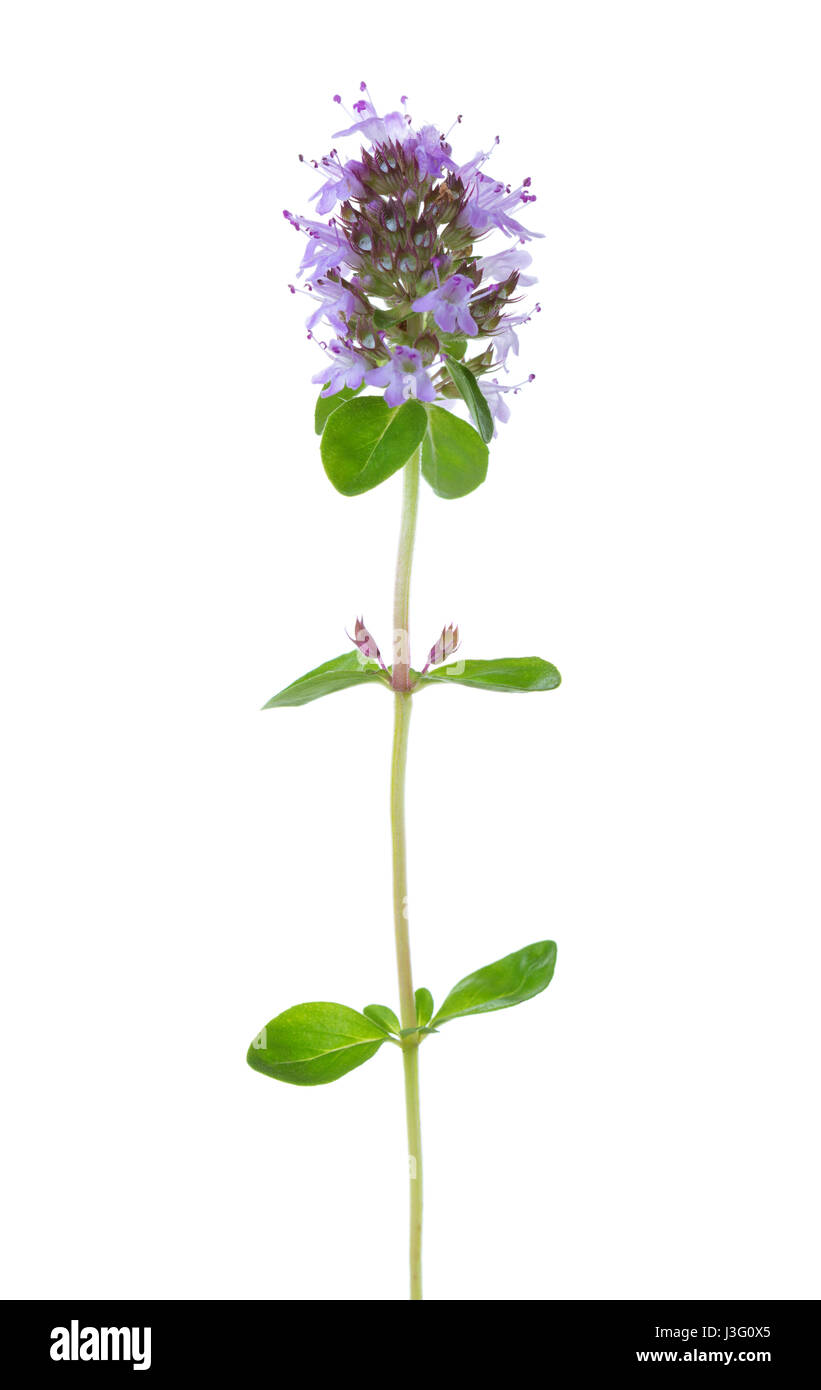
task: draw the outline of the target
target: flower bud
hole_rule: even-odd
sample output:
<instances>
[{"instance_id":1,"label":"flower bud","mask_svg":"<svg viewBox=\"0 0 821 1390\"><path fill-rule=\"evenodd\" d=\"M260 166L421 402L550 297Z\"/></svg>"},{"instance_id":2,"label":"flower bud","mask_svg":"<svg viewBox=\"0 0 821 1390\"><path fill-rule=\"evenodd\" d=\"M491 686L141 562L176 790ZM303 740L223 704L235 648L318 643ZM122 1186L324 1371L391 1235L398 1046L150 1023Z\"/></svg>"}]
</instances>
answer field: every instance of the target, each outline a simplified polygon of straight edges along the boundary
<instances>
[{"instance_id":1,"label":"flower bud","mask_svg":"<svg viewBox=\"0 0 821 1390\"><path fill-rule=\"evenodd\" d=\"M413 347L421 354L423 365L428 366L433 362L440 350L440 345L439 340L433 332L427 331L415 339Z\"/></svg>"},{"instance_id":2,"label":"flower bud","mask_svg":"<svg viewBox=\"0 0 821 1390\"><path fill-rule=\"evenodd\" d=\"M377 644L361 618L357 618L355 624L355 631L351 639L364 658L368 660L376 660L384 671L386 669Z\"/></svg>"},{"instance_id":3,"label":"flower bud","mask_svg":"<svg viewBox=\"0 0 821 1390\"><path fill-rule=\"evenodd\" d=\"M459 639L458 626L449 625L443 629L439 638L430 651L422 675L431 667L443 662L456 651L459 645Z\"/></svg>"}]
</instances>

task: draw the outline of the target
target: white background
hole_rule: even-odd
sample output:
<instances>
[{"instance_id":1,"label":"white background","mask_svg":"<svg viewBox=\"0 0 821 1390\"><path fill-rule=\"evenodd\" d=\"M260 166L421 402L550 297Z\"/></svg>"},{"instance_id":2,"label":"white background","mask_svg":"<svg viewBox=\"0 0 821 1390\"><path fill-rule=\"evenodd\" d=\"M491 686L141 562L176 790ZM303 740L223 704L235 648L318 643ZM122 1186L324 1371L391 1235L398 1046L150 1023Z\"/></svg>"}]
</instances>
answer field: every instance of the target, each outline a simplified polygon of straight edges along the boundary
<instances>
[{"instance_id":1,"label":"white background","mask_svg":"<svg viewBox=\"0 0 821 1390\"><path fill-rule=\"evenodd\" d=\"M2 220L4 969L2 1007L5 1294L24 1297L102 1296L392 1300L405 1297L406 1176L401 1067L392 1048L333 1087L290 1089L246 1068L245 1047L266 1019L304 998L395 1002L387 813L391 701L373 687L299 709L258 713L274 690L347 646L344 631L358 612L387 640L401 482L346 501L324 480L311 423L318 361L288 289L302 247L280 209L306 209L315 182L295 156L320 154L363 76L383 110L407 92L413 114L446 128L459 110L462 158L502 136L494 167L506 179L533 176L542 315L523 332L521 370L538 374L493 448L488 484L459 504L422 496L412 624L422 646L458 619L466 657L540 653L563 670L561 691L531 698L432 690L414 711L410 767L411 921L417 979L440 998L461 974L546 934L559 941L557 977L546 995L516 1010L450 1025L422 1051L427 1295L434 1299L817 1297L818 727L819 15L814 3L583 3L425 8L393 5L368 18L326 3L32 3L2 7L0 94Z\"/></svg>"}]
</instances>

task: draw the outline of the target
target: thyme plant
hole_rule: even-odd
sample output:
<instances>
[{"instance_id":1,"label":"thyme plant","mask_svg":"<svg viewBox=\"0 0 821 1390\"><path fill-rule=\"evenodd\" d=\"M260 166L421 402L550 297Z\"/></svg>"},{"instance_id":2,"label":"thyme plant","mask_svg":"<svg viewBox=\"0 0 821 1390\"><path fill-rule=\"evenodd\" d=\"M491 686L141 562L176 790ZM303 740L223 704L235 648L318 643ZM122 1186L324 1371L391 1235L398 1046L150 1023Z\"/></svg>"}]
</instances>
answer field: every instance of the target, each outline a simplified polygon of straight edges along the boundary
<instances>
[{"instance_id":1,"label":"thyme plant","mask_svg":"<svg viewBox=\"0 0 821 1390\"><path fill-rule=\"evenodd\" d=\"M516 189L484 171L494 147L459 165L446 135L430 124L415 126L405 107L379 117L364 82L347 124L331 138L357 141L358 153L344 158L337 147L312 165L322 179L312 198L317 219L283 213L306 243L296 283L289 290L309 296L308 336L325 357L313 380L323 385L314 414L322 461L331 484L347 498L362 494L403 470L403 501L394 594L394 631L390 665L361 618L355 622L351 651L325 662L273 696L264 709L301 705L344 688L370 683L382 686L395 702L390 805L393 852L393 913L398 981L398 1013L386 1004L369 1004L359 1011L341 1003L309 1002L286 1009L265 1026L249 1047L248 1063L266 1076L301 1086L334 1082L389 1044L401 1053L405 1086L410 1182L410 1298L421 1299L422 1181L419 1048L447 1022L520 1004L544 990L553 976L556 951L553 941L535 941L464 977L437 1008L428 988L414 988L409 931L405 812L405 781L412 703L425 689L448 685L511 693L551 691L561 683L556 667L536 656L451 661L459 646L458 628L446 626L417 670L411 660L409 597L421 478L443 499L463 498L486 480L489 442L509 415L508 398L526 383L508 384L508 360L519 353L517 330L531 315L518 307L520 290L534 283L525 244L534 236L516 217L533 200L528 177Z\"/></svg>"}]
</instances>

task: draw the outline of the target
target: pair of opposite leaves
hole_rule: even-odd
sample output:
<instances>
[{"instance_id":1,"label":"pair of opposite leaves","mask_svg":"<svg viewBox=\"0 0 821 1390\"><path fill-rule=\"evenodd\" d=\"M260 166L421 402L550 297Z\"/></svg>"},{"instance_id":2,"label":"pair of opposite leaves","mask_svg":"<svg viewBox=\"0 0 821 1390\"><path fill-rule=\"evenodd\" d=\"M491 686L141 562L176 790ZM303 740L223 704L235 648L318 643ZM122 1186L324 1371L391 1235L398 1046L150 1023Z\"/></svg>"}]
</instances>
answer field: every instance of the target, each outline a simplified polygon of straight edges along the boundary
<instances>
[{"instance_id":1,"label":"pair of opposite leaves","mask_svg":"<svg viewBox=\"0 0 821 1390\"><path fill-rule=\"evenodd\" d=\"M294 1006L270 1021L250 1045L247 1060L252 1068L275 1079L299 1085L317 1085L334 1081L370 1059L384 1043L404 1037L395 1013L385 1005L368 1005L360 1012L336 1003L314 1002ZM427 989L416 990L417 1028L408 1031L425 1036L453 1019L504 1009L533 998L547 987L555 969L556 945L551 940L532 944L468 975L454 986L437 1012L433 1014L433 998Z\"/></svg>"},{"instance_id":2,"label":"pair of opposite leaves","mask_svg":"<svg viewBox=\"0 0 821 1390\"><path fill-rule=\"evenodd\" d=\"M381 396L359 396L360 389L345 388L329 397L319 397L315 412L315 429L321 437L321 455L326 474L335 488L345 496L355 496L372 489L399 470L421 446L421 470L438 496L452 500L468 495L486 479L488 464L488 443L493 433L493 421L487 403L472 372L451 356L444 357L451 378L468 406L475 428L442 407L411 399L396 407L389 407Z\"/></svg>"}]
</instances>

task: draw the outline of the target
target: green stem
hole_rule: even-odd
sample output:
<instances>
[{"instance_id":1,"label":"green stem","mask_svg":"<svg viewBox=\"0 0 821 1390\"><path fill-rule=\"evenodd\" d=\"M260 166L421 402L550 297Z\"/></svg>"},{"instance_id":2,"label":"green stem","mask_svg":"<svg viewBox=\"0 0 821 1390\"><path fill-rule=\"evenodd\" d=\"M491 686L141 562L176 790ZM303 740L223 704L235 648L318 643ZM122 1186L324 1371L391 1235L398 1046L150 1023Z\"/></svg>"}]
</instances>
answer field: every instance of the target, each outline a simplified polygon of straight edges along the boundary
<instances>
[{"instance_id":1,"label":"green stem","mask_svg":"<svg viewBox=\"0 0 821 1390\"><path fill-rule=\"evenodd\" d=\"M414 1041L413 1045L404 1049L404 1063L406 1108L409 1151L410 1197L410 1300L422 1301L422 1233L423 1199L420 1102L419 1091L418 1044Z\"/></svg>"},{"instance_id":2,"label":"green stem","mask_svg":"<svg viewBox=\"0 0 821 1390\"><path fill-rule=\"evenodd\" d=\"M394 601L394 631L393 688L398 691L408 691L410 687L410 661L409 606L411 571L417 519L420 476L420 450L417 450L404 466L403 507L395 578Z\"/></svg>"},{"instance_id":3,"label":"green stem","mask_svg":"<svg viewBox=\"0 0 821 1390\"><path fill-rule=\"evenodd\" d=\"M401 1023L403 1030L415 1028L417 1022L411 963L407 902L407 860L405 818L405 786L409 728L412 706L410 687L409 601L411 569L418 505L420 458L418 452L405 464L402 519L395 583L393 684L395 692L395 717L391 785L391 825L392 829L394 922ZM418 1036L411 1035L402 1038L407 1124L410 1191L410 1300L421 1300L422 1166L418 1063Z\"/></svg>"}]
</instances>

